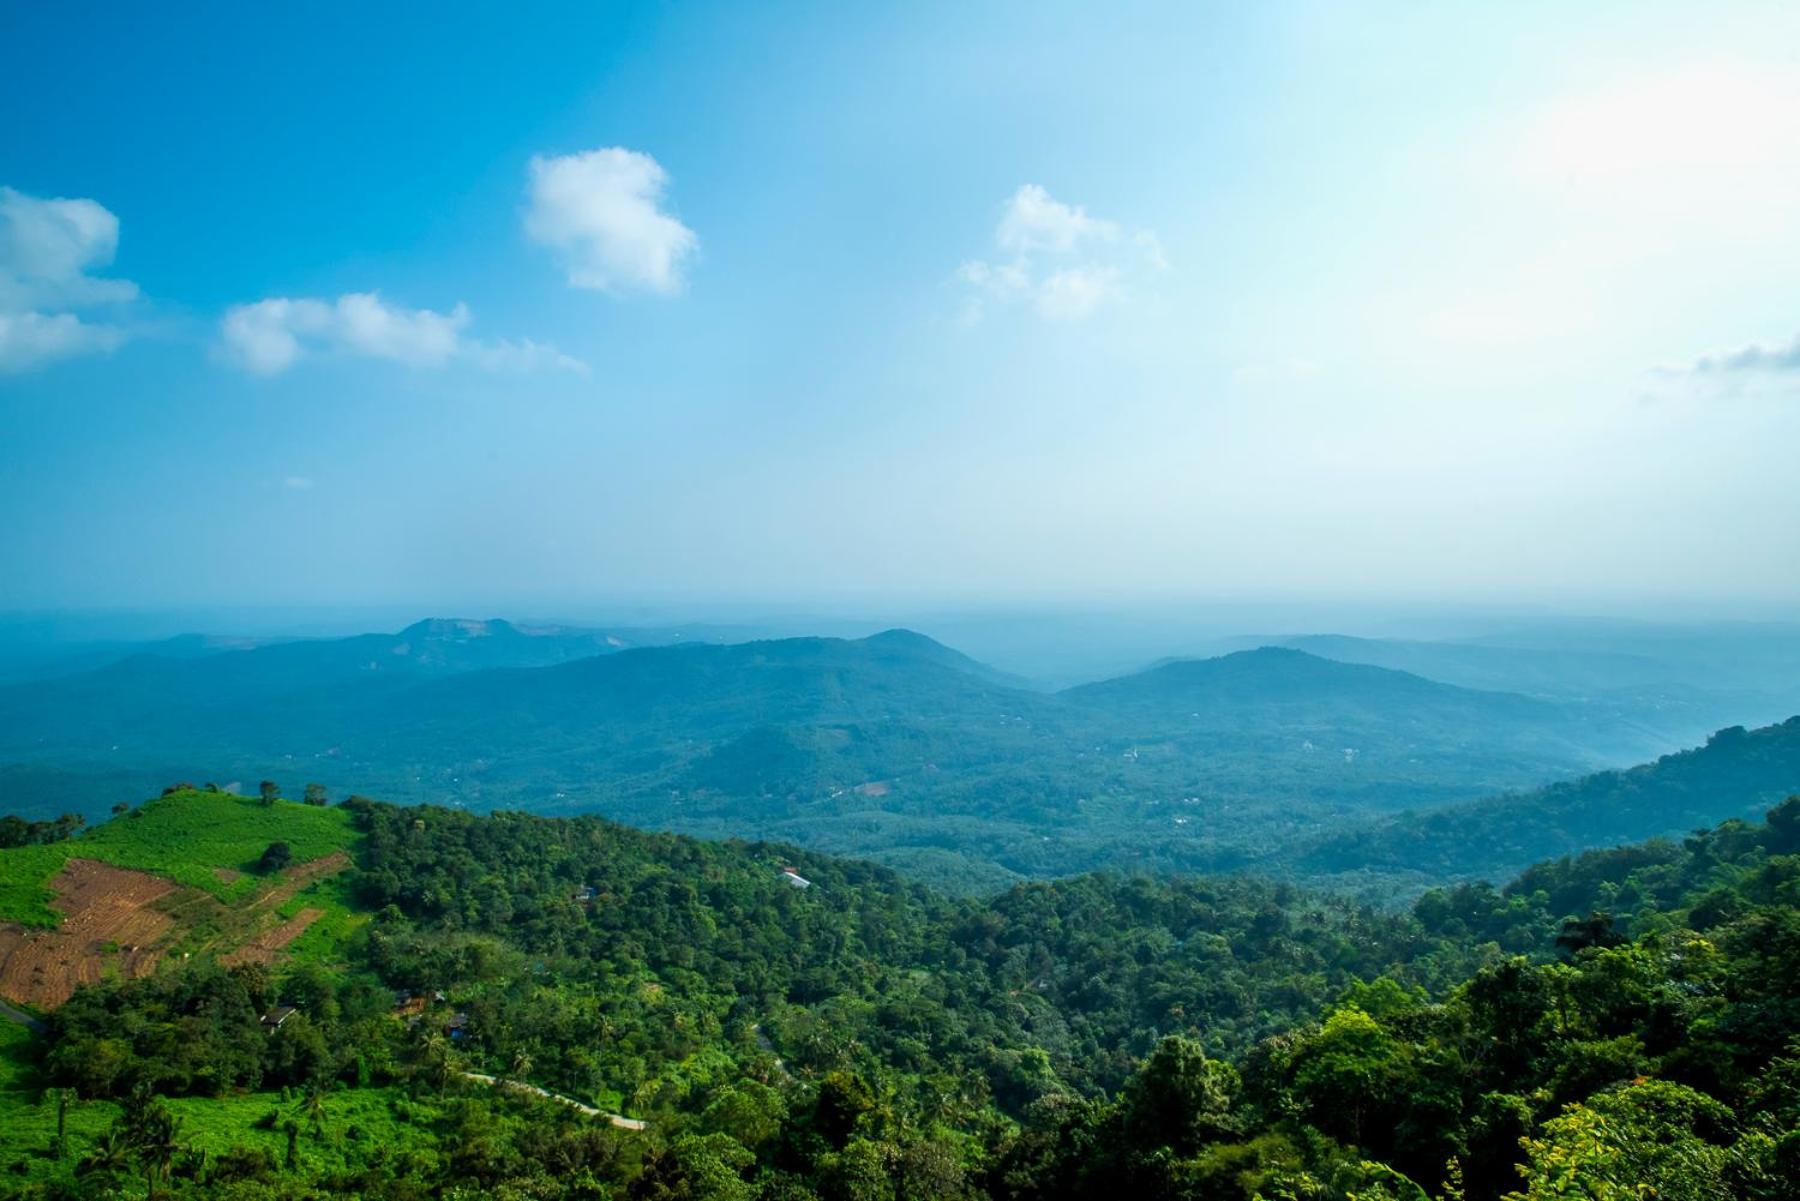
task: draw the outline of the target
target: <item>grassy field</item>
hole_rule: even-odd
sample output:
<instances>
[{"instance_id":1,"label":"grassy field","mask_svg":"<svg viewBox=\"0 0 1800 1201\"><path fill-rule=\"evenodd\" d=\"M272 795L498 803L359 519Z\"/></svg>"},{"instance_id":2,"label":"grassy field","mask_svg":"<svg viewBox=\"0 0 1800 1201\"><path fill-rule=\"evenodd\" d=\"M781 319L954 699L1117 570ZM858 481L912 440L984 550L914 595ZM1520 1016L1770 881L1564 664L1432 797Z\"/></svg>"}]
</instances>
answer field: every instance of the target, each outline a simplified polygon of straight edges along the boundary
<instances>
[{"instance_id":1,"label":"grassy field","mask_svg":"<svg viewBox=\"0 0 1800 1201\"><path fill-rule=\"evenodd\" d=\"M298 1097L269 1091L214 1098L180 1098L167 1101L181 1120L181 1142L215 1156L236 1147L262 1148L280 1162L286 1155L287 1135L278 1127L291 1118L303 1128L296 1147L303 1163L313 1170L336 1170L365 1164L373 1157L407 1152L434 1158L432 1130L444 1117L444 1101L413 1099L392 1088L336 1090L326 1096L321 1129L315 1133ZM24 1166L24 1180L45 1180L66 1172L84 1156L119 1116L120 1105L108 1101L78 1102L70 1107L67 1118L68 1150L61 1165L50 1153L56 1127L56 1105L34 1084L28 1064L28 1032L22 1027L0 1020L0 1162ZM276 1113L275 1128L268 1128L267 1116Z\"/></svg>"},{"instance_id":2,"label":"grassy field","mask_svg":"<svg viewBox=\"0 0 1800 1201\"><path fill-rule=\"evenodd\" d=\"M246 898L267 883L249 870L272 842L285 841L296 864L341 851L354 851L357 838L345 811L280 800L270 807L253 798L198 791L178 793L152 800L73 839L54 844L0 850L0 919L40 926L55 926L60 918L50 906L49 882L69 858L89 858L152 873L209 893L228 903ZM221 873L243 873L231 880Z\"/></svg>"},{"instance_id":3,"label":"grassy field","mask_svg":"<svg viewBox=\"0 0 1800 1201\"><path fill-rule=\"evenodd\" d=\"M242 915L259 912L250 902L275 881L250 870L271 842L288 842L295 865L356 848L358 837L344 811L283 801L267 807L257 799L207 792L183 792L152 800L71 840L53 844L0 850L0 919L53 927L61 918L50 906L50 881L70 858L94 859L168 878L213 897L223 905L186 903L169 960L185 947L230 946L243 936ZM263 1148L280 1161L287 1155L287 1136L279 1127L291 1118L302 1126L297 1153L309 1168L326 1171L359 1166L381 1156L408 1152L434 1157L432 1127L443 1119L443 1104L412 1099L391 1088L334 1091L326 1100L322 1129L316 1132L297 1098L265 1091L218 1098L183 1098L168 1102L182 1120L182 1142L214 1155L239 1147ZM80 1102L67 1115L68 1149L63 1163L50 1154L57 1121L54 1101L45 1097L31 1066L31 1034L20 1025L0 1019L0 1162L14 1164L26 1180L46 1180L66 1174L120 1115L115 1102ZM355 929L369 918L352 906L346 876L336 875L314 881L265 911L286 919L310 908L323 912L285 951L287 961L336 962Z\"/></svg>"}]
</instances>

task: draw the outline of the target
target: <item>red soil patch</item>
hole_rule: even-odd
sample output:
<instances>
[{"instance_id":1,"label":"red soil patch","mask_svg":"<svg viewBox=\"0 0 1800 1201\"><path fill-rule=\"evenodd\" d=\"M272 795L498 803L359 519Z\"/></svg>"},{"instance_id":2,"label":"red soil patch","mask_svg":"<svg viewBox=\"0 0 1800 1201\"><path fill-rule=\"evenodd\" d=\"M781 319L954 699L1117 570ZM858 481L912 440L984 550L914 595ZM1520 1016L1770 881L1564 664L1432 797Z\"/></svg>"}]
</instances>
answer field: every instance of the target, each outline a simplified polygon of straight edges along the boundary
<instances>
[{"instance_id":1,"label":"red soil patch","mask_svg":"<svg viewBox=\"0 0 1800 1201\"><path fill-rule=\"evenodd\" d=\"M212 869L215 877L224 884L231 884L241 878L243 872L233 869L220 867Z\"/></svg>"},{"instance_id":2,"label":"red soil patch","mask_svg":"<svg viewBox=\"0 0 1800 1201\"><path fill-rule=\"evenodd\" d=\"M148 874L86 859L70 859L50 884L55 895L50 904L65 916L60 926L51 930L27 929L11 924L0 926L0 997L42 1008L53 1008L67 1000L78 985L97 982L112 968L129 979L152 971L161 951L155 946L174 924L171 918L151 904L177 890L177 884Z\"/></svg>"},{"instance_id":3,"label":"red soil patch","mask_svg":"<svg viewBox=\"0 0 1800 1201\"><path fill-rule=\"evenodd\" d=\"M50 883L54 895L50 905L64 916L58 928L45 930L0 923L0 998L46 1010L67 1001L78 986L97 982L112 974L134 979L152 972L173 929L194 925L193 906L199 906L227 928L242 931L276 919L272 911L315 882L347 869L352 861L346 853L340 852L285 869L278 881L254 897L247 906L227 912L209 895L152 875L86 859L70 859ZM223 958L226 963L270 963L324 913L310 907L261 931ZM176 892L186 893L180 905L155 905ZM219 879L229 883L227 870L218 870ZM183 910L186 916L169 913L171 908Z\"/></svg>"},{"instance_id":4,"label":"red soil patch","mask_svg":"<svg viewBox=\"0 0 1800 1201\"><path fill-rule=\"evenodd\" d=\"M222 957L221 962L227 965L249 963L272 964L282 950L297 938L325 912L321 909L308 907L301 910L294 916L265 931L244 945Z\"/></svg>"}]
</instances>

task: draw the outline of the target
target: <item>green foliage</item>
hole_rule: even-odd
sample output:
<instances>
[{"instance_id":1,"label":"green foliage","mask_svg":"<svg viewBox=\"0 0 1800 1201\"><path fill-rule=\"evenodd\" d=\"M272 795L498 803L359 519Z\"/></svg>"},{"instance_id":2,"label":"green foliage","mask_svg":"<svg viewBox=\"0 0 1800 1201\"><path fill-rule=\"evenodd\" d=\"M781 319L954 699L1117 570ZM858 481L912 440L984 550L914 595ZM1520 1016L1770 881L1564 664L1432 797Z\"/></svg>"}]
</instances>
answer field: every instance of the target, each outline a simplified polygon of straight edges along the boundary
<instances>
[{"instance_id":1,"label":"green foliage","mask_svg":"<svg viewBox=\"0 0 1800 1201\"><path fill-rule=\"evenodd\" d=\"M257 800L220 792L188 791L166 794L78 836L45 845L0 849L0 919L52 926L61 919L49 906L49 882L69 858L85 858L150 872L227 899L243 896L259 885L252 879L228 880L219 873L253 872L272 841L288 844L293 861L304 862L354 848L358 839L348 814L337 808L322 809L286 802L266 807Z\"/></svg>"},{"instance_id":2,"label":"green foliage","mask_svg":"<svg viewBox=\"0 0 1800 1201\"><path fill-rule=\"evenodd\" d=\"M1625 840L1701 828L1729 818L1752 818L1794 791L1800 779L1800 716L1751 732L1737 726L1717 732L1703 747L1666 756L1629 770L1605 772L1519 794L1376 820L1348 830L1329 833L1283 858L1283 866L1304 875L1352 871L1364 876L1407 877L1421 881L1508 875L1572 847L1607 847ZM1626 860L1670 855L1668 845L1655 843L1602 853Z\"/></svg>"},{"instance_id":3,"label":"green foliage","mask_svg":"<svg viewBox=\"0 0 1800 1201\"><path fill-rule=\"evenodd\" d=\"M1792 1201L1800 1151L1800 860L1793 842L1800 801L1684 840L1540 865L1507 887L1428 894L1413 915L1382 915L1266 882L1095 878L1022 886L989 901L949 900L869 866L766 845L700 843L601 822L393 808L358 800L336 811L279 805L276 813L343 814L358 862L343 895L377 916L324 957L228 969L202 957L141 979L93 984L49 1017L43 1039L0 1026L0 1166L0 1196L102 1195L130 1187L175 1196L480 1196L735 1201L1094 1201L1123 1193L1157 1201L1536 1201L1565 1197ZM646 1118L647 1130L617 1129L579 1104Z\"/></svg>"},{"instance_id":4,"label":"green foliage","mask_svg":"<svg viewBox=\"0 0 1800 1201\"><path fill-rule=\"evenodd\" d=\"M336 748L304 768L336 795L354 784L394 800L449 802L474 810L602 811L619 820L710 837L762 837L881 859L956 892L994 891L1013 881L1092 870L1219 871L1255 866L1313 874L1351 871L1372 861L1357 839L1379 843L1380 886L1511 870L1549 852L1660 833L1749 811L1767 789L1800 783L1800 754L1750 748L1760 770L1717 773L1719 789L1689 789L1682 804L1613 804L1569 817L1560 797L1545 799L1545 827L1568 838L1520 849L1499 820L1446 849L1392 845L1406 830L1362 828L1366 821L1540 784L1665 748L1666 741L1583 706L1450 686L1413 675L1271 647L1174 664L1049 695L1020 685L920 635L895 630L860 640L801 638L739 644L642 647L604 655L605 640L539 637L487 623L490 633L466 637L446 628L273 646L182 661L149 656L94 672L0 689L0 755L35 773L32 795L61 795L55 772L91 780L124 764L201 764L246 780L297 770L292 747ZM118 746L95 765L90 731L102 725ZM1317 843L1352 825L1350 846Z\"/></svg>"}]
</instances>

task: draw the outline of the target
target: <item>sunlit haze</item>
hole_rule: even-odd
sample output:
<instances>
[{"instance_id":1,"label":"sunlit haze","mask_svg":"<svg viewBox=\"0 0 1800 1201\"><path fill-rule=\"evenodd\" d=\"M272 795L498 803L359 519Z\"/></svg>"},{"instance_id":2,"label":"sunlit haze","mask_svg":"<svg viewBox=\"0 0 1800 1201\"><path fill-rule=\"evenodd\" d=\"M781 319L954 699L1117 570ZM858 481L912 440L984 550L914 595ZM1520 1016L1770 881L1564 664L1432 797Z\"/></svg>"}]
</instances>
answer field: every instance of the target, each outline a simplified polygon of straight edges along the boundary
<instances>
[{"instance_id":1,"label":"sunlit haze","mask_svg":"<svg viewBox=\"0 0 1800 1201\"><path fill-rule=\"evenodd\" d=\"M0 385L0 608L344 607L576 615L629 606L792 605L866 613L974 605L1289 600L1767 617L1800 603L1800 306L1800 12L1786 5L1316 5L545 6L406 9L5 5L0 15Z\"/></svg>"}]
</instances>

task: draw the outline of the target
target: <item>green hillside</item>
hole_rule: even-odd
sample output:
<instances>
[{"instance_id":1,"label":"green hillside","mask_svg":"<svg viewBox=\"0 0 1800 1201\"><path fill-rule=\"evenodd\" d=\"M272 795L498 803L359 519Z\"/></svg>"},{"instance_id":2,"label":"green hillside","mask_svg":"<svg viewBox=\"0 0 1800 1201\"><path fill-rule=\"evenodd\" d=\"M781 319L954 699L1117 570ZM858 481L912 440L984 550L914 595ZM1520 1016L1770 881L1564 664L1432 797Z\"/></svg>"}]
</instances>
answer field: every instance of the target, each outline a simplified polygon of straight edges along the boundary
<instances>
[{"instance_id":1,"label":"green hillside","mask_svg":"<svg viewBox=\"0 0 1800 1201\"><path fill-rule=\"evenodd\" d=\"M767 844L709 843L582 818L564 820L355 803L327 810L173 793L74 841L0 853L8 880L93 843L139 862L222 866L275 827L356 856L342 893L364 924L335 929L330 953L224 968L208 953L81 989L34 1036L15 1024L0 1042L0 1197L102 1196L133 1188L174 1196L481 1196L1083 1200L1128 1188L1149 1197L1375 1199L1464 1196L1548 1198L1571 1180L1593 1198L1646 1183L1666 1197L1782 1199L1800 1158L1800 1055L1788 1045L1800 1014L1800 798L1759 822L1541 865L1506 887L1428 892L1410 914L1382 914L1265 881L1094 876L1023 886L987 901L951 900L870 865ZM482 1084L475 1075L520 1081L570 1100Z\"/></svg>"},{"instance_id":2,"label":"green hillside","mask_svg":"<svg viewBox=\"0 0 1800 1201\"><path fill-rule=\"evenodd\" d=\"M1752 818L1795 790L1800 779L1800 717L1750 732L1738 726L1717 732L1701 747L1623 771L1610 771L1524 793L1367 823L1331 834L1272 859L1266 866L1284 866L1311 879L1346 871L1389 882L1410 877L1417 882L1513 874L1538 859L1662 835L1679 834L1729 817Z\"/></svg>"},{"instance_id":3,"label":"green hillside","mask_svg":"<svg viewBox=\"0 0 1800 1201\"><path fill-rule=\"evenodd\" d=\"M148 801L75 838L47 844L0 849L0 919L39 925L54 925L58 916L49 907L49 882L70 858L92 859L156 874L227 900L242 898L257 886L256 863L271 843L285 842L298 863L353 849L358 837L345 811L279 800L268 806L258 799L200 790L185 790Z\"/></svg>"},{"instance_id":4,"label":"green hillside","mask_svg":"<svg viewBox=\"0 0 1800 1201\"><path fill-rule=\"evenodd\" d=\"M1302 839L1403 810L1432 808L1581 774L1667 748L1631 725L1597 723L1582 707L1455 687L1403 673L1272 648L1181 663L1052 695L1034 691L919 634L894 630L863 639L798 638L725 645L654 646L543 664L523 656L568 654L579 644L487 623L437 623L396 634L320 643L299 642L182 661L143 656L99 671L0 689L0 779L60 801L83 781L112 781L132 762L145 780L200 776L246 784L267 776L372 792L394 800L555 813L598 811L628 823L712 837L767 837L903 865L962 892L1093 869L1217 871L1255 862Z\"/></svg>"}]
</instances>

